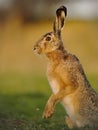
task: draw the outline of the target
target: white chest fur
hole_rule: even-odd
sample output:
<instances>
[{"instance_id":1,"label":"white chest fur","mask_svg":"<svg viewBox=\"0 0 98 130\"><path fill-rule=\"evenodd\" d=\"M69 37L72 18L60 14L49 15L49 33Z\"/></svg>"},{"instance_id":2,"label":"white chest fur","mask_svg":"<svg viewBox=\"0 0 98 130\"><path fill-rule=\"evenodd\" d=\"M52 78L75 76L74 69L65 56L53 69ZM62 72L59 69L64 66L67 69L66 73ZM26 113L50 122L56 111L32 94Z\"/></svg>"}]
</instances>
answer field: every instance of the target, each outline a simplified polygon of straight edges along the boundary
<instances>
[{"instance_id":1,"label":"white chest fur","mask_svg":"<svg viewBox=\"0 0 98 130\"><path fill-rule=\"evenodd\" d=\"M59 85L57 81L58 80L53 79L55 80L50 80L49 82L52 90L54 94L57 94L59 91Z\"/></svg>"}]
</instances>

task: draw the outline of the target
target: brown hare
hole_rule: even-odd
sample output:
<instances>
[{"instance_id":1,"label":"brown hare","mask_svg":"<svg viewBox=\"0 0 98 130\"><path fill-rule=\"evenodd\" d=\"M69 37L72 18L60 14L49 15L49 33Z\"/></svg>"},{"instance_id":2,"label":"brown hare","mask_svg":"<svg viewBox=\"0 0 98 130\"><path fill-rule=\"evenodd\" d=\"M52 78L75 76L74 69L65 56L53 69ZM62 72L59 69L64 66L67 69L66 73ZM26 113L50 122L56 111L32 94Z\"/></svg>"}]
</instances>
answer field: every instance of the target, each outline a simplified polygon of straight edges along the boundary
<instances>
[{"instance_id":1,"label":"brown hare","mask_svg":"<svg viewBox=\"0 0 98 130\"><path fill-rule=\"evenodd\" d=\"M54 112L54 110L56 103L61 102L65 109L67 114L66 118L66 122L69 128L79 127L83 127L87 126L92 127L97 127L98 129L98 95L93 89L88 81L81 64L79 60L75 55L71 54L64 48L61 36L61 31L64 25L65 16L67 15L67 11L66 7L62 6L56 10L56 17L53 28L53 31L46 34L42 36L34 46L34 51L39 54L44 54L48 57L49 61L49 63L47 67L47 76L53 93L51 95L45 107L45 109L43 113L43 118L48 118L52 116Z\"/></svg>"}]
</instances>

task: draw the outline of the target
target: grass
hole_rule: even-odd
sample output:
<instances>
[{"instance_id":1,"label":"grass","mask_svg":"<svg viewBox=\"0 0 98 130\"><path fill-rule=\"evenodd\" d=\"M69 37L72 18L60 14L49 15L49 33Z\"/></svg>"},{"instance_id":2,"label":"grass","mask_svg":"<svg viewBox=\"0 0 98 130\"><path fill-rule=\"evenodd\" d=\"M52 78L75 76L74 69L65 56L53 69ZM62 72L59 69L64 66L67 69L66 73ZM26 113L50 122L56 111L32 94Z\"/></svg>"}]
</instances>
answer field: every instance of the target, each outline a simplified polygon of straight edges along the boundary
<instances>
[{"instance_id":1,"label":"grass","mask_svg":"<svg viewBox=\"0 0 98 130\"><path fill-rule=\"evenodd\" d=\"M47 83L45 78L43 77L39 77L35 78L34 76L30 75L31 76L26 76L14 74L8 74L4 75L1 75L0 78L0 129L3 130L15 130L13 129L21 130L19 129L29 130L34 129L32 130L53 129L57 126L54 125L56 124L60 124L56 127L60 128L62 126L64 126L64 118L63 116L59 117L62 112L62 116L64 112L62 107L59 104L56 108L60 110L56 112L58 114L55 114L54 118L53 118L49 120L43 120L42 117L42 112L44 108L46 102L48 98L50 92L46 92L49 91L50 91L48 87L48 83ZM60 122L58 123L58 117L61 121L61 124ZM62 109L59 109L60 107Z\"/></svg>"},{"instance_id":2,"label":"grass","mask_svg":"<svg viewBox=\"0 0 98 130\"><path fill-rule=\"evenodd\" d=\"M66 114L63 108L60 104L57 104L55 111L55 113L52 118L48 119L42 119L42 113L46 102L51 92L49 88L48 82L44 76L36 76L28 74L24 74L26 75L12 73L12 74L6 73L8 74L1 74L0 77L0 130L66 130L64 129L69 130L66 124L65 123L65 119L64 119ZM97 81L97 77L96 75L92 75L88 77L90 78L89 79L94 86L94 87L98 92L97 86L98 82Z\"/></svg>"}]
</instances>

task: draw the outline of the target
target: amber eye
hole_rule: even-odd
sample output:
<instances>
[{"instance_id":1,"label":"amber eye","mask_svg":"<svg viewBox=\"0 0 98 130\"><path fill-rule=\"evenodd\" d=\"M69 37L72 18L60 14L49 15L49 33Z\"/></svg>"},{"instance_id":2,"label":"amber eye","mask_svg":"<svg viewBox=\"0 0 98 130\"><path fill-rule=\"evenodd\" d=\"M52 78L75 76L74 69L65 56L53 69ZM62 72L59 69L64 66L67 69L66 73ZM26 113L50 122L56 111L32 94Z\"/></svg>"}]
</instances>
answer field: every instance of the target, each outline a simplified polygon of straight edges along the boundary
<instances>
[{"instance_id":1,"label":"amber eye","mask_svg":"<svg viewBox=\"0 0 98 130\"><path fill-rule=\"evenodd\" d=\"M51 37L47 36L46 39L46 41L50 41L51 39Z\"/></svg>"}]
</instances>

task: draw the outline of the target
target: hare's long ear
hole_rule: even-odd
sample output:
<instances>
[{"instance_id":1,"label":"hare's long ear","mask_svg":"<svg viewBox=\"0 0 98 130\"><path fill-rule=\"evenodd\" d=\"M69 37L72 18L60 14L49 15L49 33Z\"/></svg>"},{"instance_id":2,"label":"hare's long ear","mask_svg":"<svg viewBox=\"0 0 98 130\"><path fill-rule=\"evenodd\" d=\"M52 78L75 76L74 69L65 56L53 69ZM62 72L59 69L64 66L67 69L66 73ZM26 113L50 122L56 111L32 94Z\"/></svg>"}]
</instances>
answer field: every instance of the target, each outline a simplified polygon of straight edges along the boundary
<instances>
[{"instance_id":1,"label":"hare's long ear","mask_svg":"<svg viewBox=\"0 0 98 130\"><path fill-rule=\"evenodd\" d=\"M56 17L53 28L55 34L60 37L61 33L61 29L62 29L64 25L65 17L67 14L67 8L64 6L62 6L56 10Z\"/></svg>"}]
</instances>

